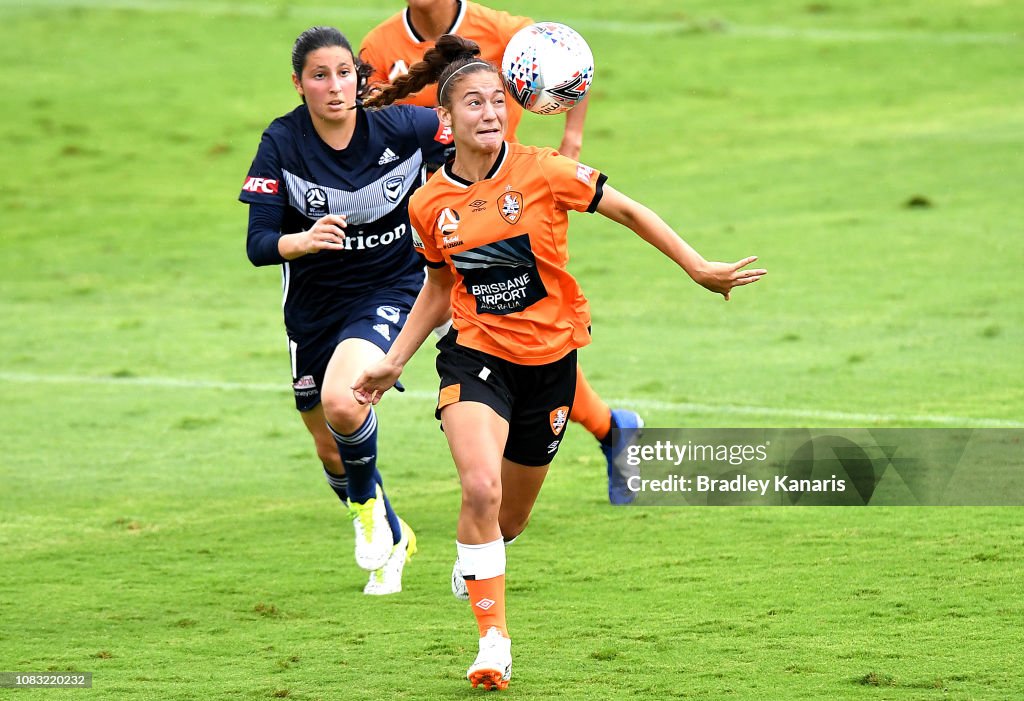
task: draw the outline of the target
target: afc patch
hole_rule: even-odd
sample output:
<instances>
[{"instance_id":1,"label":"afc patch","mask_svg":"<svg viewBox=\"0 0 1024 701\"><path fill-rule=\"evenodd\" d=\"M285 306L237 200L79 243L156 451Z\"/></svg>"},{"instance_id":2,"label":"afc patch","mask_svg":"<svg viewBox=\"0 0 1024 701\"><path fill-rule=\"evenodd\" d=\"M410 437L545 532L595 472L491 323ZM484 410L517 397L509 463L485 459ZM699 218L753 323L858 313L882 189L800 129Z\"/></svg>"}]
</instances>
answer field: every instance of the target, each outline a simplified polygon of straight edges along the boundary
<instances>
[{"instance_id":1,"label":"afc patch","mask_svg":"<svg viewBox=\"0 0 1024 701\"><path fill-rule=\"evenodd\" d=\"M260 194L269 194L276 195L279 191L279 180L273 179L263 178L248 176L243 185L242 191Z\"/></svg>"}]
</instances>

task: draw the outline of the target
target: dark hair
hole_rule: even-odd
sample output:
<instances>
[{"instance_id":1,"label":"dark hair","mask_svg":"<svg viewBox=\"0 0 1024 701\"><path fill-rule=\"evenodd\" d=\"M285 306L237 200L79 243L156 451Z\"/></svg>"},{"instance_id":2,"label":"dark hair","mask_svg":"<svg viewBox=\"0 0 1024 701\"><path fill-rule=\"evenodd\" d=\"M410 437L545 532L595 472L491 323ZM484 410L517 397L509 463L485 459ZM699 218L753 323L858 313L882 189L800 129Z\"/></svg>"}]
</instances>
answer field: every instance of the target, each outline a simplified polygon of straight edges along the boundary
<instances>
[{"instance_id":1,"label":"dark hair","mask_svg":"<svg viewBox=\"0 0 1024 701\"><path fill-rule=\"evenodd\" d=\"M383 107L391 104L434 83L438 84L437 104L450 108L448 96L454 86L462 76L484 70L497 74L498 70L493 65L479 57L480 48L476 42L451 34L445 34L440 37L433 48L424 53L423 60L412 65L407 74L395 80L393 84L366 99L367 107ZM448 80L459 71L459 77L452 82Z\"/></svg>"},{"instance_id":2,"label":"dark hair","mask_svg":"<svg viewBox=\"0 0 1024 701\"><path fill-rule=\"evenodd\" d=\"M301 78L308 54L319 49L327 47L340 47L346 49L352 54L358 80L357 96L361 96L365 91L367 81L373 70L372 66L359 60L346 37L337 28L326 26L314 26L302 32L294 42L291 58L294 74Z\"/></svg>"}]
</instances>

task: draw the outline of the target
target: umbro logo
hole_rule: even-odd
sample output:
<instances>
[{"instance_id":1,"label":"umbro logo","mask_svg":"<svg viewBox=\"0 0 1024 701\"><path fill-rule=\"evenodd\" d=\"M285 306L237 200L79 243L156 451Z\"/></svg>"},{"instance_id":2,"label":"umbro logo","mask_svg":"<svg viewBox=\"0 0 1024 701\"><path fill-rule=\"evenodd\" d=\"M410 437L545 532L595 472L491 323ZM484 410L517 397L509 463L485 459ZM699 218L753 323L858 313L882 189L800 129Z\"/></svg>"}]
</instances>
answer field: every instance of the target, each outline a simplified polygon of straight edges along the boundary
<instances>
[{"instance_id":1,"label":"umbro logo","mask_svg":"<svg viewBox=\"0 0 1024 701\"><path fill-rule=\"evenodd\" d=\"M474 604L476 606L480 608L485 611L494 606L496 602L488 598L484 598Z\"/></svg>"},{"instance_id":2,"label":"umbro logo","mask_svg":"<svg viewBox=\"0 0 1024 701\"><path fill-rule=\"evenodd\" d=\"M378 161L378 165L383 165L399 160L399 158L390 148L386 148L380 157Z\"/></svg>"}]
</instances>

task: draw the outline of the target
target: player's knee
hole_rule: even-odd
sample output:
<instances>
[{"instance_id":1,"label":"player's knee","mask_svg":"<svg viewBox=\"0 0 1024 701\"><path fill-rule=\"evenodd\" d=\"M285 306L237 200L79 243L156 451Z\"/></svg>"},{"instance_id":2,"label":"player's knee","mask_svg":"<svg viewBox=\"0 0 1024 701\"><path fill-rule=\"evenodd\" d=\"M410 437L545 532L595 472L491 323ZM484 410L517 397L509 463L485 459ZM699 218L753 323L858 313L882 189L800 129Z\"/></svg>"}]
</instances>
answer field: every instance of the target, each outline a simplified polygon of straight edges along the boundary
<instances>
[{"instance_id":1,"label":"player's knee","mask_svg":"<svg viewBox=\"0 0 1024 701\"><path fill-rule=\"evenodd\" d=\"M500 506L501 500L501 489L500 478L497 474L482 473L463 475L462 480L462 495L463 507L478 516L494 518Z\"/></svg>"},{"instance_id":2,"label":"player's knee","mask_svg":"<svg viewBox=\"0 0 1024 701\"><path fill-rule=\"evenodd\" d=\"M358 404L350 392L337 392L323 391L321 398L325 418L334 429L343 434L350 434L359 429L364 421L369 410L367 406Z\"/></svg>"}]
</instances>

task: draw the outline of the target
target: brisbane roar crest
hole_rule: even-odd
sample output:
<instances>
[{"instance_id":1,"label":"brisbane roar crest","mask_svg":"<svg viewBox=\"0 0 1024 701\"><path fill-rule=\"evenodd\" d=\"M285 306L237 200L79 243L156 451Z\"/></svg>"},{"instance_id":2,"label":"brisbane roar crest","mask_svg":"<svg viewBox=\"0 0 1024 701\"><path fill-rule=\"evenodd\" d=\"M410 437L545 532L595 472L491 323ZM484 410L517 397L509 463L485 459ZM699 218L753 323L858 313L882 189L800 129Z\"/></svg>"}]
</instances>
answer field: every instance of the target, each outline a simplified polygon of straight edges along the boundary
<instances>
[{"instance_id":1,"label":"brisbane roar crest","mask_svg":"<svg viewBox=\"0 0 1024 701\"><path fill-rule=\"evenodd\" d=\"M560 435L569 417L569 406L562 406L550 412L550 423L553 434L556 436Z\"/></svg>"},{"instance_id":2,"label":"brisbane roar crest","mask_svg":"<svg viewBox=\"0 0 1024 701\"><path fill-rule=\"evenodd\" d=\"M498 204L500 215L510 224L516 224L520 218L523 208L523 197L521 193L514 191L509 191L504 193L499 199Z\"/></svg>"}]
</instances>

